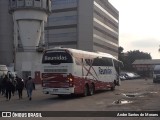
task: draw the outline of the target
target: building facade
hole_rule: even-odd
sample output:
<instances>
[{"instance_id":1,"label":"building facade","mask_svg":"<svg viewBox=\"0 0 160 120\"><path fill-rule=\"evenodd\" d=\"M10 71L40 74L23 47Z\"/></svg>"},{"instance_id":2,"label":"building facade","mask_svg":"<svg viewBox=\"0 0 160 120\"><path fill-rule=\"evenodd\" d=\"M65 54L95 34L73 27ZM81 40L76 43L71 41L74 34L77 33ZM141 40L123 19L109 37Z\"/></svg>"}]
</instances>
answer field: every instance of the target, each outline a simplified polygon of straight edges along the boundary
<instances>
[{"instance_id":1,"label":"building facade","mask_svg":"<svg viewBox=\"0 0 160 120\"><path fill-rule=\"evenodd\" d=\"M52 0L52 13L49 18L47 24L45 28L46 32L46 43L49 49L50 48L57 46L66 47L69 47L88 51L97 51L109 53L117 57L118 57L119 35L119 12L107 1L109 0Z\"/></svg>"},{"instance_id":2,"label":"building facade","mask_svg":"<svg viewBox=\"0 0 160 120\"><path fill-rule=\"evenodd\" d=\"M8 66L15 61L13 61L14 57L13 46L14 43L13 38L14 40L13 29L13 22L12 15L8 13L8 10L9 0L0 0L0 64L4 64Z\"/></svg>"},{"instance_id":3,"label":"building facade","mask_svg":"<svg viewBox=\"0 0 160 120\"><path fill-rule=\"evenodd\" d=\"M153 72L155 65L160 65L160 59L151 59L153 60L147 59L144 59L140 60L135 60L132 64L132 65L135 70L135 72L136 72L142 76L147 77L152 77L153 76Z\"/></svg>"}]
</instances>

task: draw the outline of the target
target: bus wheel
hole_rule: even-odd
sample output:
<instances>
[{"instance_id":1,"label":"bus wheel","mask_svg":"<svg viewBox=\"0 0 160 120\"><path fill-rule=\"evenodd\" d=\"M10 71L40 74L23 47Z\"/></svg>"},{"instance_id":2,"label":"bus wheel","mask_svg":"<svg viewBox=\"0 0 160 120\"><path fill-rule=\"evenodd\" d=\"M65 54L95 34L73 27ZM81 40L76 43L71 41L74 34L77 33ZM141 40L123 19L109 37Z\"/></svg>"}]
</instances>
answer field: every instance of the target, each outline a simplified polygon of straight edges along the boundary
<instances>
[{"instance_id":1,"label":"bus wheel","mask_svg":"<svg viewBox=\"0 0 160 120\"><path fill-rule=\"evenodd\" d=\"M90 90L89 93L90 97L91 96L94 94L95 90L94 84L92 83L89 90Z\"/></svg>"},{"instance_id":2,"label":"bus wheel","mask_svg":"<svg viewBox=\"0 0 160 120\"><path fill-rule=\"evenodd\" d=\"M89 88L87 84L86 84L84 88L84 92L83 94L84 98L86 96L88 96L89 90Z\"/></svg>"}]
</instances>

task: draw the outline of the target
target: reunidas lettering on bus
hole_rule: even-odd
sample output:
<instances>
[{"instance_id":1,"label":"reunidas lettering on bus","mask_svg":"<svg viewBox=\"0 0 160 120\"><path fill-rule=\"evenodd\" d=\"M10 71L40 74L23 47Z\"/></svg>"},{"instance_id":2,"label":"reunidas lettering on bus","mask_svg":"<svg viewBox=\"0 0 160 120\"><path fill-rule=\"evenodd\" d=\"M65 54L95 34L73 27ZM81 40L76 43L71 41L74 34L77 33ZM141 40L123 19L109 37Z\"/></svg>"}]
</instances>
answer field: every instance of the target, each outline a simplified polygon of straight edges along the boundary
<instances>
[{"instance_id":1,"label":"reunidas lettering on bus","mask_svg":"<svg viewBox=\"0 0 160 120\"><path fill-rule=\"evenodd\" d=\"M110 54L97 52L97 53L79 50L68 48L55 48L53 49L49 49L44 52L42 60L43 69L42 76L42 81L43 93L48 94L52 94L60 96L74 94L82 94L83 96L92 95L96 92L94 91L108 89L114 90L116 85L120 85L119 73L120 67L121 62L111 55Z\"/></svg>"}]
</instances>

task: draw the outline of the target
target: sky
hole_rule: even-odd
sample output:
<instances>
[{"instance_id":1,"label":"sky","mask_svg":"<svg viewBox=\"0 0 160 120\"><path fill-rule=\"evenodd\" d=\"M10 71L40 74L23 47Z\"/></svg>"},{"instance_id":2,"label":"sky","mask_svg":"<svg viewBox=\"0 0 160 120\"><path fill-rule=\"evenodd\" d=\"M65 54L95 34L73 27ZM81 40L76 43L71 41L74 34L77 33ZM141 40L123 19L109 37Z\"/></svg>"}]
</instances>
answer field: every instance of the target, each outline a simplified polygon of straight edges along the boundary
<instances>
[{"instance_id":1,"label":"sky","mask_svg":"<svg viewBox=\"0 0 160 120\"><path fill-rule=\"evenodd\" d=\"M109 1L119 12L119 45L124 48L124 52L132 50L138 50L152 54L151 55L152 59L160 59L160 52L158 52L158 51L160 44L160 0L109 0Z\"/></svg>"}]
</instances>

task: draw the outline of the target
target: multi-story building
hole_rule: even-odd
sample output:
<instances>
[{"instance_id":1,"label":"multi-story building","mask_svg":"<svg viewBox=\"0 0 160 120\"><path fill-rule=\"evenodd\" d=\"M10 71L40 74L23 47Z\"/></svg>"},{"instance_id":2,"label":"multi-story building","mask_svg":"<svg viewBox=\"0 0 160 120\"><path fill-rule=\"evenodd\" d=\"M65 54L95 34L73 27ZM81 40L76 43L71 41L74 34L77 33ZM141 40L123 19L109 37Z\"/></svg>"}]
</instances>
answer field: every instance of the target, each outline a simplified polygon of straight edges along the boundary
<instances>
[{"instance_id":1,"label":"multi-story building","mask_svg":"<svg viewBox=\"0 0 160 120\"><path fill-rule=\"evenodd\" d=\"M49 48L57 46L65 47L69 47L79 49L90 51L97 51L106 52L118 57L119 35L119 12L107 1L109 0L52 0L52 13L49 18L47 26L45 27L46 33L46 42Z\"/></svg>"}]
</instances>

